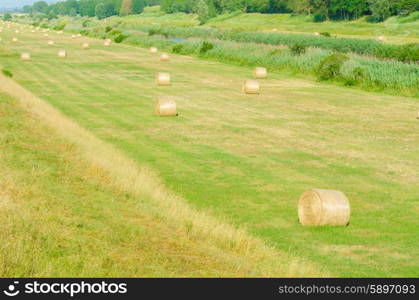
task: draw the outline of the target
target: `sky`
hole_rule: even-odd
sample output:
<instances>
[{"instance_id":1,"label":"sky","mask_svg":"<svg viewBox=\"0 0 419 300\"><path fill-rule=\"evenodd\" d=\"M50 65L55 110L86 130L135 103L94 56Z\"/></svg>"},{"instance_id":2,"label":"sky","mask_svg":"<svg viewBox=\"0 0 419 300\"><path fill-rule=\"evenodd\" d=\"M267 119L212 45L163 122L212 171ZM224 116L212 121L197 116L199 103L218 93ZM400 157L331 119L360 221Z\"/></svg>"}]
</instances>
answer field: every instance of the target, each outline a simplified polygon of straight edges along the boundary
<instances>
[{"instance_id":1,"label":"sky","mask_svg":"<svg viewBox=\"0 0 419 300\"><path fill-rule=\"evenodd\" d=\"M9 8L20 8L24 6L29 4L30 5L40 0L0 0L0 9ZM50 3L56 2L59 0L43 0Z\"/></svg>"}]
</instances>

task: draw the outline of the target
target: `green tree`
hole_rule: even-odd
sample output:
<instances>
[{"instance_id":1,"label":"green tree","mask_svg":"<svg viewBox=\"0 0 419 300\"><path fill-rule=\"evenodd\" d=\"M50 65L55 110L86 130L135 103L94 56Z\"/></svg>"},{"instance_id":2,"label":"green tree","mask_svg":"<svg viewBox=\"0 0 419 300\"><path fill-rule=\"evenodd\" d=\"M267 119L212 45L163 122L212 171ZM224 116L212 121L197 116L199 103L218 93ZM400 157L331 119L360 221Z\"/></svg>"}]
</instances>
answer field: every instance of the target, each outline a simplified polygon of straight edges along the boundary
<instances>
[{"instance_id":1,"label":"green tree","mask_svg":"<svg viewBox=\"0 0 419 300\"><path fill-rule=\"evenodd\" d=\"M96 5L95 10L95 16L99 19L107 18L106 17L106 12L104 3L100 3Z\"/></svg>"},{"instance_id":2,"label":"green tree","mask_svg":"<svg viewBox=\"0 0 419 300\"><path fill-rule=\"evenodd\" d=\"M132 0L122 0L122 2L120 10L120 15L122 16L132 14Z\"/></svg>"},{"instance_id":3,"label":"green tree","mask_svg":"<svg viewBox=\"0 0 419 300\"><path fill-rule=\"evenodd\" d=\"M207 4L204 0L198 0L195 10L198 15L198 19L200 23L201 24L202 24L206 23L209 19L209 8Z\"/></svg>"},{"instance_id":4,"label":"green tree","mask_svg":"<svg viewBox=\"0 0 419 300\"><path fill-rule=\"evenodd\" d=\"M33 10L32 6L28 5L24 5L26 6L23 6L23 12L29 14L31 14Z\"/></svg>"},{"instance_id":5,"label":"green tree","mask_svg":"<svg viewBox=\"0 0 419 300\"><path fill-rule=\"evenodd\" d=\"M371 16L370 20L374 22L381 22L385 20L389 17L391 16L391 8L392 8L390 0L368 0L369 6L369 8L371 12Z\"/></svg>"},{"instance_id":6,"label":"green tree","mask_svg":"<svg viewBox=\"0 0 419 300\"><path fill-rule=\"evenodd\" d=\"M48 3L44 1L38 1L33 4L33 10L36 12L45 13L48 7Z\"/></svg>"},{"instance_id":7,"label":"green tree","mask_svg":"<svg viewBox=\"0 0 419 300\"><path fill-rule=\"evenodd\" d=\"M143 12L146 5L146 4L145 0L132 0L132 13L135 14L139 14Z\"/></svg>"}]
</instances>

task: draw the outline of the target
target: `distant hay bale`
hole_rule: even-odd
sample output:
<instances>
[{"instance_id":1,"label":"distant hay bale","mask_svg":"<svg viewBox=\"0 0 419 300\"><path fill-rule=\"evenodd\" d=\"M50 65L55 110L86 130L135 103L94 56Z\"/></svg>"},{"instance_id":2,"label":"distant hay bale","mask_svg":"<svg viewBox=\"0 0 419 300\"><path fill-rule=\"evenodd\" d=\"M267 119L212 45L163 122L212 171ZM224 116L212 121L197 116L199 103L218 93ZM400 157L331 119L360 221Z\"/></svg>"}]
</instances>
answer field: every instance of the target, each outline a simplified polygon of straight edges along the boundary
<instances>
[{"instance_id":1,"label":"distant hay bale","mask_svg":"<svg viewBox=\"0 0 419 300\"><path fill-rule=\"evenodd\" d=\"M76 35L74 33L71 37L73 38L71 39L75 39L76 37Z\"/></svg>"},{"instance_id":2,"label":"distant hay bale","mask_svg":"<svg viewBox=\"0 0 419 300\"><path fill-rule=\"evenodd\" d=\"M278 31L277 28L273 28L272 30L273 32L277 32Z\"/></svg>"},{"instance_id":3,"label":"distant hay bale","mask_svg":"<svg viewBox=\"0 0 419 300\"><path fill-rule=\"evenodd\" d=\"M104 46L107 47L111 45L111 39L106 39L104 42Z\"/></svg>"},{"instance_id":4,"label":"distant hay bale","mask_svg":"<svg viewBox=\"0 0 419 300\"><path fill-rule=\"evenodd\" d=\"M61 30L56 33L61 34L64 32Z\"/></svg>"},{"instance_id":5,"label":"distant hay bale","mask_svg":"<svg viewBox=\"0 0 419 300\"><path fill-rule=\"evenodd\" d=\"M17 42L18 40L18 38L14 37L12 38L12 42Z\"/></svg>"},{"instance_id":6,"label":"distant hay bale","mask_svg":"<svg viewBox=\"0 0 419 300\"><path fill-rule=\"evenodd\" d=\"M319 32L315 32L314 35L316 36L320 36L320 33Z\"/></svg>"},{"instance_id":7,"label":"distant hay bale","mask_svg":"<svg viewBox=\"0 0 419 300\"><path fill-rule=\"evenodd\" d=\"M160 56L160 61L162 62L169 61L169 55L166 53L162 53Z\"/></svg>"},{"instance_id":8,"label":"distant hay bale","mask_svg":"<svg viewBox=\"0 0 419 300\"><path fill-rule=\"evenodd\" d=\"M31 30L31 33L35 33L35 30Z\"/></svg>"},{"instance_id":9,"label":"distant hay bale","mask_svg":"<svg viewBox=\"0 0 419 300\"><path fill-rule=\"evenodd\" d=\"M49 40L47 44L51 46L55 44L56 43L52 40Z\"/></svg>"},{"instance_id":10,"label":"distant hay bale","mask_svg":"<svg viewBox=\"0 0 419 300\"><path fill-rule=\"evenodd\" d=\"M154 54L158 52L157 48L156 47L152 47L149 49L150 53L153 53Z\"/></svg>"},{"instance_id":11,"label":"distant hay bale","mask_svg":"<svg viewBox=\"0 0 419 300\"><path fill-rule=\"evenodd\" d=\"M350 215L350 205L348 200L342 192L335 190L312 189L303 193L300 198L298 204L298 214L299 220L302 225L307 225L320 226L324 225L345 226L349 223Z\"/></svg>"},{"instance_id":12,"label":"distant hay bale","mask_svg":"<svg viewBox=\"0 0 419 300\"><path fill-rule=\"evenodd\" d=\"M21 32L19 30L15 30L15 33L18 34Z\"/></svg>"},{"instance_id":13,"label":"distant hay bale","mask_svg":"<svg viewBox=\"0 0 419 300\"><path fill-rule=\"evenodd\" d=\"M48 33L44 33L43 35L44 37L48 37L50 35Z\"/></svg>"},{"instance_id":14,"label":"distant hay bale","mask_svg":"<svg viewBox=\"0 0 419 300\"><path fill-rule=\"evenodd\" d=\"M155 106L156 113L157 115L162 116L177 116L176 103L176 102L173 98L168 96L163 96L165 97L160 97L156 102L156 108Z\"/></svg>"},{"instance_id":15,"label":"distant hay bale","mask_svg":"<svg viewBox=\"0 0 419 300\"><path fill-rule=\"evenodd\" d=\"M82 49L86 50L89 49L90 46L89 43L85 42L82 44Z\"/></svg>"},{"instance_id":16,"label":"distant hay bale","mask_svg":"<svg viewBox=\"0 0 419 300\"><path fill-rule=\"evenodd\" d=\"M24 61L29 61L31 58L30 54L28 53L21 53L21 60Z\"/></svg>"},{"instance_id":17,"label":"distant hay bale","mask_svg":"<svg viewBox=\"0 0 419 300\"><path fill-rule=\"evenodd\" d=\"M58 57L62 58L66 58L67 57L67 53L66 50L61 49L61 50L58 51Z\"/></svg>"},{"instance_id":18,"label":"distant hay bale","mask_svg":"<svg viewBox=\"0 0 419 300\"><path fill-rule=\"evenodd\" d=\"M253 72L254 78L261 79L263 79L267 78L267 69L263 67L256 67Z\"/></svg>"},{"instance_id":19,"label":"distant hay bale","mask_svg":"<svg viewBox=\"0 0 419 300\"><path fill-rule=\"evenodd\" d=\"M170 86L171 84L170 78L170 74L168 73L157 73L156 78L157 85L162 86Z\"/></svg>"},{"instance_id":20,"label":"distant hay bale","mask_svg":"<svg viewBox=\"0 0 419 300\"><path fill-rule=\"evenodd\" d=\"M82 37L82 35L80 33L75 36L79 37Z\"/></svg>"},{"instance_id":21,"label":"distant hay bale","mask_svg":"<svg viewBox=\"0 0 419 300\"><path fill-rule=\"evenodd\" d=\"M379 36L378 39L378 41L383 42L385 41L385 37L383 36Z\"/></svg>"},{"instance_id":22,"label":"distant hay bale","mask_svg":"<svg viewBox=\"0 0 419 300\"><path fill-rule=\"evenodd\" d=\"M247 94L259 94L260 92L260 85L258 81L254 80L246 80L243 85L243 92Z\"/></svg>"}]
</instances>

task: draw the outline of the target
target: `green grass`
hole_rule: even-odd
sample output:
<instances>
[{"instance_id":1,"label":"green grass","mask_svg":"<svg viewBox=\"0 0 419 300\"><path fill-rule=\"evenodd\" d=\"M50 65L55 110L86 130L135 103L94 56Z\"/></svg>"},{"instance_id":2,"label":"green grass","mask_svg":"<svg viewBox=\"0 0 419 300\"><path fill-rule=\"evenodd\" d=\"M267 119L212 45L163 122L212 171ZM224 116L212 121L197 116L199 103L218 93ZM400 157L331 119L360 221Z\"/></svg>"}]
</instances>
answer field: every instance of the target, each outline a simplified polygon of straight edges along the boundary
<instances>
[{"instance_id":1,"label":"green grass","mask_svg":"<svg viewBox=\"0 0 419 300\"><path fill-rule=\"evenodd\" d=\"M418 276L418 264L415 259L418 255L417 214L419 210L418 162L419 154L417 147L419 124L417 117L418 99L367 92L304 80L284 74L272 74L268 80L261 81L262 93L258 96L246 96L241 93L241 82L251 76L251 69L173 55L170 63L163 64L145 50L123 45L115 45L108 49L103 48L101 41L90 39L92 50L80 51L80 40L72 40L66 35L55 38L57 46L47 48L38 35L25 34L20 44L10 45L16 52L31 48L33 62L23 63L13 57L2 63L13 72L17 81L62 111L98 137L114 145L140 164L145 164L155 169L169 188L186 199L194 207L220 217L237 226L243 227L279 250L289 252L325 267L336 276ZM302 192L313 187L342 190L351 201L352 215L350 226L343 228L308 228L297 224L296 202ZM167 94L177 97L179 118L157 118L153 112L155 98ZM171 72L173 80L173 87L155 87L154 74L158 71ZM68 60L57 60L55 51L64 46L69 52Z\"/></svg>"}]
</instances>

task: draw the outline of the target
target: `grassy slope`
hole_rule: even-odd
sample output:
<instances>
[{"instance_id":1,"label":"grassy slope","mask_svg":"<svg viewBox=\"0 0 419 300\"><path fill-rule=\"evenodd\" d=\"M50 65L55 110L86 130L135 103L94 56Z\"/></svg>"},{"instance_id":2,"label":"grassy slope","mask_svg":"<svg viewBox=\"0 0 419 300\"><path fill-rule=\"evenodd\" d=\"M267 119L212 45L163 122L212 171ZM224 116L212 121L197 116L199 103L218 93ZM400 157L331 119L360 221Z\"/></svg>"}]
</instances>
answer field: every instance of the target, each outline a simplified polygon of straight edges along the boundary
<instances>
[{"instance_id":1,"label":"grassy slope","mask_svg":"<svg viewBox=\"0 0 419 300\"><path fill-rule=\"evenodd\" d=\"M210 244L192 239L184 232L169 224L160 216L150 214L143 203L144 199L133 197L130 193L109 187L110 178L106 172L83 160L75 145L51 133L51 128L41 125L39 121L20 107L17 102L4 94L0 94L0 223L1 229L0 238L4 241L0 247L0 277L29 276L232 276L258 276L251 261L244 262L240 257L219 249Z\"/></svg>"},{"instance_id":2,"label":"grassy slope","mask_svg":"<svg viewBox=\"0 0 419 300\"><path fill-rule=\"evenodd\" d=\"M54 38L58 45L48 48L39 33L21 36L25 42L9 46L20 51L31 49L35 61L23 64L16 58L6 60L5 66L14 71L19 82L60 109L102 139L112 143L139 162L148 164L157 170L168 186L198 208L220 216L237 225L243 226L279 249L287 251L329 267L333 274L349 276L417 276L418 237L416 233L419 194L417 165L419 160L417 147L419 124L415 118L418 107L417 99L382 95L284 77L276 74L262 82L263 93L259 96L244 96L240 90L241 81L250 76L251 70L174 55L172 62L162 65L146 51L123 45L115 45L110 49L102 48L99 41L91 40L94 49L87 51L79 50L80 40L74 41L65 36ZM350 227L345 228L303 228L296 221L296 200L303 191L313 187L338 189L345 192L351 201L353 214ZM153 113L154 97L168 93L178 96L179 118L156 118ZM173 76L174 86L156 88L152 79L156 71L170 71ZM56 60L56 50L62 46L70 51L70 57L65 61Z\"/></svg>"},{"instance_id":3,"label":"grassy slope","mask_svg":"<svg viewBox=\"0 0 419 300\"><path fill-rule=\"evenodd\" d=\"M210 26L220 28L238 28L248 30L264 30L269 31L275 29L279 32L297 32L301 33L328 32L334 35L345 37L370 38L374 39L381 35L385 36L387 42L399 44L408 43L419 42L419 21L403 22L404 18L396 17L390 18L384 22L375 24L366 22L364 18L358 20L347 22L338 22L330 21L319 23L310 22L310 17L302 16L293 16L289 14L261 14L257 13L247 14L240 14L234 13L232 14L222 15L210 20L205 26ZM179 26L198 26L199 23L196 15L179 13L175 14L162 14L153 8L140 15L128 16L118 20L132 25L137 24L155 24Z\"/></svg>"}]
</instances>

